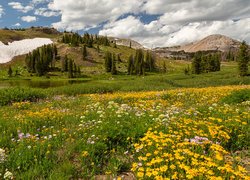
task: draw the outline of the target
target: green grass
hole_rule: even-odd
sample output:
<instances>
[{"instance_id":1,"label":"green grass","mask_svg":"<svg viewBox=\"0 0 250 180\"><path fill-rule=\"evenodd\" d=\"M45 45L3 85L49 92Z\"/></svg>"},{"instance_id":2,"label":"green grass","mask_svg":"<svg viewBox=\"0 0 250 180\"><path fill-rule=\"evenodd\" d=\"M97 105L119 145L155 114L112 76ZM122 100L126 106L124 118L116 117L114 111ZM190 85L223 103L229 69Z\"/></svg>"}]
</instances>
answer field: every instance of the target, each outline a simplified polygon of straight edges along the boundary
<instances>
[{"instance_id":1,"label":"green grass","mask_svg":"<svg viewBox=\"0 0 250 180\"><path fill-rule=\"evenodd\" d=\"M14 103L0 108L0 148L5 150L5 162L0 164L1 179L7 168L16 179L90 179L100 175L111 175L116 178L120 173L130 171L134 163L138 164L140 157L149 153L153 154L157 147L156 145L145 151L147 146L141 150L137 150L136 143L142 143L146 140L139 140L146 136L146 132L152 127L155 134L160 133L168 134L176 145L186 138L190 139L196 136L206 137L213 142L219 142L222 149L230 153L225 155L225 159L233 158L232 162L234 171L237 171L236 165L243 165L247 154L239 159L235 152L246 150L249 146L248 122L249 118L248 105L241 104L225 105L220 100L233 92L245 88L239 87L226 88L182 89L148 93L147 92L122 94L118 93L70 96L52 95L48 98L34 102L24 102ZM209 150L210 144L205 147L200 145L193 149L190 143L190 150L196 153L213 159L214 151ZM218 170L227 160L219 161L215 161L216 165L209 169L225 178L229 175ZM165 146L159 153L170 152L177 146ZM173 172L168 171L164 176L171 177ZM71 88L65 94L75 94ZM176 158L166 165L175 164ZM14 89L12 93L23 96ZM174 133L177 137L181 137L180 142L175 139ZM180 175L184 172L178 168L178 172ZM197 161L204 164L203 160ZM200 176L205 179L205 174ZM134 172L137 177L136 168ZM149 138L150 141L156 138ZM204 151L209 152L203 155ZM227 134L232 140L228 139Z\"/></svg>"}]
</instances>

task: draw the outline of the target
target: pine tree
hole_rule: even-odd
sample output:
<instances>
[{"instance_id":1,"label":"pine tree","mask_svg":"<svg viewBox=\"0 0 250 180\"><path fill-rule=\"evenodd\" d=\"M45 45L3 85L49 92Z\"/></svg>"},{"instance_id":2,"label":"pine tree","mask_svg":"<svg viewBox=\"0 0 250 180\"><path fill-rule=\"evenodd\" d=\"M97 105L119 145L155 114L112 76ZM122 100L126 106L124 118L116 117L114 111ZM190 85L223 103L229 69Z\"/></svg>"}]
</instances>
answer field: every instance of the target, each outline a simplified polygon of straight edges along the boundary
<instances>
[{"instance_id":1,"label":"pine tree","mask_svg":"<svg viewBox=\"0 0 250 180\"><path fill-rule=\"evenodd\" d=\"M130 55L128 61L128 67L127 72L128 70L128 75L132 75L134 70L134 59L132 55Z\"/></svg>"},{"instance_id":2,"label":"pine tree","mask_svg":"<svg viewBox=\"0 0 250 180\"><path fill-rule=\"evenodd\" d=\"M73 62L70 58L69 62L68 71L68 78L73 78Z\"/></svg>"},{"instance_id":3,"label":"pine tree","mask_svg":"<svg viewBox=\"0 0 250 180\"><path fill-rule=\"evenodd\" d=\"M86 45L84 45L82 49L82 52L83 60L86 60L87 54L88 56Z\"/></svg>"},{"instance_id":4,"label":"pine tree","mask_svg":"<svg viewBox=\"0 0 250 180\"><path fill-rule=\"evenodd\" d=\"M105 55L105 68L106 72L111 72L112 64L112 55L108 50Z\"/></svg>"},{"instance_id":5,"label":"pine tree","mask_svg":"<svg viewBox=\"0 0 250 180\"><path fill-rule=\"evenodd\" d=\"M11 66L9 66L8 71L8 76L11 77L12 77L13 72Z\"/></svg>"},{"instance_id":6,"label":"pine tree","mask_svg":"<svg viewBox=\"0 0 250 180\"><path fill-rule=\"evenodd\" d=\"M114 53L112 57L112 62L111 73L112 75L116 75L117 74L116 63L116 57Z\"/></svg>"},{"instance_id":7,"label":"pine tree","mask_svg":"<svg viewBox=\"0 0 250 180\"><path fill-rule=\"evenodd\" d=\"M240 76L247 76L248 74L248 69L249 57L248 46L244 40L241 44L240 49L238 55L238 67Z\"/></svg>"},{"instance_id":8,"label":"pine tree","mask_svg":"<svg viewBox=\"0 0 250 180\"><path fill-rule=\"evenodd\" d=\"M118 62L122 62L121 57L120 59L120 54L117 55L117 60Z\"/></svg>"},{"instance_id":9,"label":"pine tree","mask_svg":"<svg viewBox=\"0 0 250 180\"><path fill-rule=\"evenodd\" d=\"M137 49L139 50L136 50L135 61L135 73L138 75L144 75L145 73L144 59L144 55L142 50L141 49Z\"/></svg>"},{"instance_id":10,"label":"pine tree","mask_svg":"<svg viewBox=\"0 0 250 180\"><path fill-rule=\"evenodd\" d=\"M38 60L35 65L36 74L39 76L42 76L44 72L43 71L43 65L41 60Z\"/></svg>"},{"instance_id":11,"label":"pine tree","mask_svg":"<svg viewBox=\"0 0 250 180\"><path fill-rule=\"evenodd\" d=\"M69 66L69 60L66 54L64 60L65 61L64 68L64 72L68 72Z\"/></svg>"},{"instance_id":12,"label":"pine tree","mask_svg":"<svg viewBox=\"0 0 250 180\"><path fill-rule=\"evenodd\" d=\"M201 54L202 53L198 52L196 54L195 52L194 58L192 62L192 72L195 74L200 74L202 69L201 66Z\"/></svg>"},{"instance_id":13,"label":"pine tree","mask_svg":"<svg viewBox=\"0 0 250 180\"><path fill-rule=\"evenodd\" d=\"M221 61L220 63L221 55L222 54L216 53L215 56L215 71L220 71Z\"/></svg>"},{"instance_id":14,"label":"pine tree","mask_svg":"<svg viewBox=\"0 0 250 180\"><path fill-rule=\"evenodd\" d=\"M82 76L81 75L81 71L80 66L78 66L77 71L78 77Z\"/></svg>"},{"instance_id":15,"label":"pine tree","mask_svg":"<svg viewBox=\"0 0 250 180\"><path fill-rule=\"evenodd\" d=\"M163 72L166 73L167 71L166 62L164 60L163 65Z\"/></svg>"}]
</instances>

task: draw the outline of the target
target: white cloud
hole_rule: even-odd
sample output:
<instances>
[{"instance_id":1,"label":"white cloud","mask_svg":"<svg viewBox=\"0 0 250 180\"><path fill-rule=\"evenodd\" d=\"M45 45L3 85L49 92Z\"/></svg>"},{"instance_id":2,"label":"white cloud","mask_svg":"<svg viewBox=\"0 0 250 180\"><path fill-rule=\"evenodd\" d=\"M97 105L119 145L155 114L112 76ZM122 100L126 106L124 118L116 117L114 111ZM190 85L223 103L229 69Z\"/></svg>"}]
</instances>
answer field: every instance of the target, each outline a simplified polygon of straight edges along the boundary
<instances>
[{"instance_id":1,"label":"white cloud","mask_svg":"<svg viewBox=\"0 0 250 180\"><path fill-rule=\"evenodd\" d=\"M138 18L130 17L106 24L99 34L103 34L111 36L133 38L148 47L177 45L191 42L212 34L223 34L239 40L246 40L250 43L250 1L240 0L236 1L228 0L208 0L204 1L196 0L155 0L153 1L147 0L142 7L141 10L147 14L153 15L158 14L160 18L148 24L143 24ZM235 19L239 21L232 21Z\"/></svg>"},{"instance_id":2,"label":"white cloud","mask_svg":"<svg viewBox=\"0 0 250 180\"><path fill-rule=\"evenodd\" d=\"M4 12L4 10L1 4L0 7L0 18L1 18Z\"/></svg>"},{"instance_id":3,"label":"white cloud","mask_svg":"<svg viewBox=\"0 0 250 180\"><path fill-rule=\"evenodd\" d=\"M47 3L53 1L51 0L32 0L31 3L31 4L35 4L34 5Z\"/></svg>"},{"instance_id":4,"label":"white cloud","mask_svg":"<svg viewBox=\"0 0 250 180\"><path fill-rule=\"evenodd\" d=\"M58 16L61 14L57 11L53 11L49 10L46 8L38 8L40 9L36 9L34 13L36 15L38 15L46 17Z\"/></svg>"},{"instance_id":5,"label":"white cloud","mask_svg":"<svg viewBox=\"0 0 250 180\"><path fill-rule=\"evenodd\" d=\"M207 35L220 33L238 39L246 39L250 44L250 0L244 0L185 0L124 0L120 1L116 0L69 0L65 1L59 0L51 0L48 6L49 10L55 11L61 14L61 21L51 24L56 28L70 30L79 30L91 28L104 24L103 28L99 34L106 34L112 36L132 38L149 47L156 46L167 46L190 42L201 38ZM158 15L158 19L148 24L144 24L137 15L141 13L148 15ZM35 14L45 14L46 10L41 10ZM132 15L127 17L127 13ZM42 0L34 0L37 1L44 1Z\"/></svg>"},{"instance_id":6,"label":"white cloud","mask_svg":"<svg viewBox=\"0 0 250 180\"><path fill-rule=\"evenodd\" d=\"M127 13L138 13L142 4L142 0L125 0L121 1L115 0L69 0L65 1L59 0L53 0L49 5L50 10L59 11L62 13L61 21L53 24L55 28L70 30L79 30L91 27L95 27L107 21L114 21L121 16Z\"/></svg>"},{"instance_id":7,"label":"white cloud","mask_svg":"<svg viewBox=\"0 0 250 180\"><path fill-rule=\"evenodd\" d=\"M19 23L17 23L12 26L18 27L22 25Z\"/></svg>"},{"instance_id":8,"label":"white cloud","mask_svg":"<svg viewBox=\"0 0 250 180\"><path fill-rule=\"evenodd\" d=\"M19 2L11 2L7 4L12 7L12 8L24 13L26 13L34 9L34 7L30 5L24 6Z\"/></svg>"},{"instance_id":9,"label":"white cloud","mask_svg":"<svg viewBox=\"0 0 250 180\"><path fill-rule=\"evenodd\" d=\"M21 20L25 22L29 22L28 23L37 21L37 18L34 16L24 16L20 18L22 19Z\"/></svg>"},{"instance_id":10,"label":"white cloud","mask_svg":"<svg viewBox=\"0 0 250 180\"><path fill-rule=\"evenodd\" d=\"M130 16L126 18L115 22L113 22L108 24L104 26L104 29L100 31L100 34L103 35L119 37L126 38L132 38L143 44L145 47L151 48L161 46L170 46L188 43L205 37L212 34L223 34L239 40L246 40L250 43L250 18L245 19L241 20L235 22L231 20L223 21L213 21L209 22L205 21L199 22L189 23L183 26L177 24L173 25L165 25L158 22L160 21L154 21L148 24L143 24L140 20L135 17Z\"/></svg>"}]
</instances>

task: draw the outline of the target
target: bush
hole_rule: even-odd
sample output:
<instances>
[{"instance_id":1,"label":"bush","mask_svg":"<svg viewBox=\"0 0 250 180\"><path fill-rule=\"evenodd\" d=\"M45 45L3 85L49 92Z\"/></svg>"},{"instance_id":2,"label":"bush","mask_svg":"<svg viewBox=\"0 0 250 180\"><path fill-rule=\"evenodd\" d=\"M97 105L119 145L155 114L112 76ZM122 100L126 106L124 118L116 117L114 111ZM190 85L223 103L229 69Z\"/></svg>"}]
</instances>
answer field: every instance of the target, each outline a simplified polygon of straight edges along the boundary
<instances>
[{"instance_id":1,"label":"bush","mask_svg":"<svg viewBox=\"0 0 250 180\"><path fill-rule=\"evenodd\" d=\"M242 89L244 90L235 91L233 92L229 95L222 99L222 102L229 104L234 104L241 103L245 101L250 101L250 89Z\"/></svg>"},{"instance_id":2,"label":"bush","mask_svg":"<svg viewBox=\"0 0 250 180\"><path fill-rule=\"evenodd\" d=\"M0 91L0 106L8 105L9 104L14 102L31 101L36 101L37 99L41 99L46 97L45 92L44 94L41 90L28 88L22 88L16 87L18 88L14 88L2 89Z\"/></svg>"}]
</instances>

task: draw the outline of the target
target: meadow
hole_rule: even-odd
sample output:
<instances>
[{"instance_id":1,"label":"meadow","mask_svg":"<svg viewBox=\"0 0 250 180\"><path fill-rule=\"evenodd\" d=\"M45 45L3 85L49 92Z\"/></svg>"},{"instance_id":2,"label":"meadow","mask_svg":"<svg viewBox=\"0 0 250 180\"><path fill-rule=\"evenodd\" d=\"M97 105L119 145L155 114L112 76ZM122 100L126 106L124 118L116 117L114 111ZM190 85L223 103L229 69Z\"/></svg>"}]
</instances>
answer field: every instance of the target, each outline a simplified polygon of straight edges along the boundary
<instances>
[{"instance_id":1,"label":"meadow","mask_svg":"<svg viewBox=\"0 0 250 180\"><path fill-rule=\"evenodd\" d=\"M84 94L78 93L74 94L52 93L48 96L44 91L43 95L35 90L29 91L31 99L26 98L13 101L1 106L0 111L0 179L96 179L100 178L113 179L125 179L129 173L138 179L249 179L249 151L250 129L249 125L250 113L250 85L239 85L237 86L229 86L198 88L179 88L170 90L134 92L117 92L93 94Z\"/></svg>"}]
</instances>

